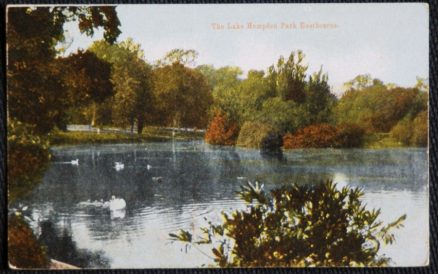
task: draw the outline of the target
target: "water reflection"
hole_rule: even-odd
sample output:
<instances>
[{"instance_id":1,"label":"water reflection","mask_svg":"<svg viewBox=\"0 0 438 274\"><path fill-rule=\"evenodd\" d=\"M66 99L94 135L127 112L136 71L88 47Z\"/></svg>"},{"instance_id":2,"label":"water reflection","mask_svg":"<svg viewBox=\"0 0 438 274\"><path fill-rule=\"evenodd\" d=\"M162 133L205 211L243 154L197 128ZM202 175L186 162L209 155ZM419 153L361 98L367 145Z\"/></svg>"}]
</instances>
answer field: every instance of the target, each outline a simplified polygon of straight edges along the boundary
<instances>
[{"instance_id":1,"label":"water reflection","mask_svg":"<svg viewBox=\"0 0 438 274\"><path fill-rule=\"evenodd\" d=\"M41 233L38 239L44 245L49 247L48 252L49 257L83 268L106 268L110 267L110 262L108 258L104 256L103 251L92 252L85 249L79 249L74 241L72 240L71 229L63 228L59 229L52 220L45 220L40 223L40 229Z\"/></svg>"},{"instance_id":2,"label":"water reflection","mask_svg":"<svg viewBox=\"0 0 438 274\"><path fill-rule=\"evenodd\" d=\"M248 149L210 146L198 141L184 142L63 147L54 149L53 163L46 174L43 183L34 191L29 199L20 203L26 204L40 222L46 220L54 214L62 217L64 221L55 224L67 232L78 248L101 254L108 258L109 265L114 268L175 267L193 267L211 263L209 259L196 252L181 253L178 247L169 244L168 233L182 228L196 231L204 222L204 217L219 222L220 212L244 207L235 195L241 184L248 180L261 182L269 189L287 183L313 184L332 178L339 186L358 186L364 189L368 205L372 207L382 207L384 221L392 221L404 213L408 214L405 231L422 230L417 239L410 238L409 234L402 233L394 249L384 250L394 259L394 263L399 265L426 257L427 225L428 208L427 183L427 154L425 149L349 150L317 149L311 150L297 150L274 154ZM112 195L125 199L127 206L123 212L114 212L99 206L80 206L87 201L108 201ZM78 158L78 165L58 164L62 162L69 162ZM123 163L123 169L115 170L115 162ZM392 208L404 209L401 214ZM417 249L408 248L417 244ZM57 244L49 242L55 249ZM42 228L35 225L36 230Z\"/></svg>"}]
</instances>

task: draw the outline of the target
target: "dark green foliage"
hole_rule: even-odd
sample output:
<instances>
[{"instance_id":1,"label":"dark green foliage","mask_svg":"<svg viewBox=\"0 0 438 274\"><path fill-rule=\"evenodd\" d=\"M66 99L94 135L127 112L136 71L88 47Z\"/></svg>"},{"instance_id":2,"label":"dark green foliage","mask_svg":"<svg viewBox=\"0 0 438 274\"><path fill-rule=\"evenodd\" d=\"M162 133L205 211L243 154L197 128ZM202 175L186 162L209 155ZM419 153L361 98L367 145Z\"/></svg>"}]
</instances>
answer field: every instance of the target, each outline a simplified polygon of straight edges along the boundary
<instances>
[{"instance_id":1,"label":"dark green foliage","mask_svg":"<svg viewBox=\"0 0 438 274\"><path fill-rule=\"evenodd\" d=\"M334 94L332 94L328 83L328 78L327 74L323 74L322 69L318 72L310 76L306 88L306 100L305 104L308 115L309 124L327 123L332 121L332 109L335 105L336 101L336 98Z\"/></svg>"},{"instance_id":2,"label":"dark green foliage","mask_svg":"<svg viewBox=\"0 0 438 274\"><path fill-rule=\"evenodd\" d=\"M64 33L63 26L65 22L74 21L78 22L80 30L88 35L92 35L96 27L104 27L105 32L104 37L112 43L121 32L118 28L120 24L114 7L58 7L38 7L34 8L22 7L9 7L8 12L7 37L8 45L7 91L8 99L8 109L10 117L27 124L35 125L35 132L46 133L56 126L63 127L67 118L65 113L72 101L67 100L68 96L65 79L69 74L62 62L55 58L59 51L56 47L58 43L64 41Z\"/></svg>"},{"instance_id":3,"label":"dark green foliage","mask_svg":"<svg viewBox=\"0 0 438 274\"><path fill-rule=\"evenodd\" d=\"M278 60L276 66L271 66L268 70L268 78L270 82L271 86L276 92L277 96L278 96L284 100L291 100L297 103L302 103L306 100L305 89L306 83L305 81L307 69L308 67L303 64L305 56L301 50L296 53L292 52L286 61L282 55Z\"/></svg>"},{"instance_id":4,"label":"dark green foliage","mask_svg":"<svg viewBox=\"0 0 438 274\"><path fill-rule=\"evenodd\" d=\"M110 80L111 78L111 64L97 57L97 55L90 51L78 51L78 52L60 60L68 73L64 74L64 81L69 89L69 96L75 107L89 104L93 102L96 103L101 103L106 99L110 97L114 94L113 86Z\"/></svg>"},{"instance_id":5,"label":"dark green foliage","mask_svg":"<svg viewBox=\"0 0 438 274\"><path fill-rule=\"evenodd\" d=\"M384 266L390 262L390 258L378 254L382 244L391 244L396 240L392 230L402 227L407 215L402 216L392 223L386 225L379 221L380 210L367 210L360 200L364 193L359 189L345 187L339 190L333 182L329 181L311 186L289 185L274 189L268 193L263 190L263 186L249 184L243 187L238 194L248 205L247 210L236 210L228 214L223 212L223 224L213 225L210 221L208 227L201 229L205 233L197 238L187 231L181 230L176 234L170 234L171 239L191 245L207 244L211 245L215 263L222 267L266 267L343 266Z\"/></svg>"},{"instance_id":6,"label":"dark green foliage","mask_svg":"<svg viewBox=\"0 0 438 274\"><path fill-rule=\"evenodd\" d=\"M18 197L22 197L29 193L38 184L42 177L50 158L48 143L46 139L35 134L35 127L10 119L8 122L8 136L7 140L8 144L7 164L8 174L8 203L15 201Z\"/></svg>"},{"instance_id":7,"label":"dark green foliage","mask_svg":"<svg viewBox=\"0 0 438 274\"><path fill-rule=\"evenodd\" d=\"M364 129L357 125L353 124L342 124L337 126L336 143L336 147L345 148L360 147L363 145L364 141L364 137L365 133Z\"/></svg>"}]
</instances>

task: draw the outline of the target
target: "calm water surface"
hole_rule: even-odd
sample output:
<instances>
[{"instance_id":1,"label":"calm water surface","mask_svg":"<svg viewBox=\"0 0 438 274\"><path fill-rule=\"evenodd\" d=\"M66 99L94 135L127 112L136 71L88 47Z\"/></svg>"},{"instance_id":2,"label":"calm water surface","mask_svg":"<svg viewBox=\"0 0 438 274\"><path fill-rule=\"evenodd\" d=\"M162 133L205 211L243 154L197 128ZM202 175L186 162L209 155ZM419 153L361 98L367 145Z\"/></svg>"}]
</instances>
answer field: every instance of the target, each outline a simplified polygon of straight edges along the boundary
<instances>
[{"instance_id":1,"label":"calm water surface","mask_svg":"<svg viewBox=\"0 0 438 274\"><path fill-rule=\"evenodd\" d=\"M392 265L420 265L428 262L428 155L426 149L386 149L374 150L366 149L334 150L330 149L296 150L277 155L265 155L256 150L209 146L200 141L112 145L86 145L54 148L52 162L40 186L19 206L28 206L27 213L38 235L55 253L52 257L78 265L90 267L133 268L178 267L198 267L211 264L211 260L196 249L186 251L182 245L168 241L168 234L181 228L196 232L205 223L204 216L213 221L220 221L220 212L244 207L235 194L241 184L249 180L262 182L269 189L287 182L312 183L319 180L332 179L340 186L362 187L366 194L364 199L368 206L382 209L381 220L392 221L406 212L408 217L403 229L396 231L397 242L381 251L393 259ZM99 201L108 201L112 195L126 199L126 210L112 212ZM124 163L124 169L115 169L115 162ZM79 159L79 165L70 164L74 159Z\"/></svg>"}]
</instances>

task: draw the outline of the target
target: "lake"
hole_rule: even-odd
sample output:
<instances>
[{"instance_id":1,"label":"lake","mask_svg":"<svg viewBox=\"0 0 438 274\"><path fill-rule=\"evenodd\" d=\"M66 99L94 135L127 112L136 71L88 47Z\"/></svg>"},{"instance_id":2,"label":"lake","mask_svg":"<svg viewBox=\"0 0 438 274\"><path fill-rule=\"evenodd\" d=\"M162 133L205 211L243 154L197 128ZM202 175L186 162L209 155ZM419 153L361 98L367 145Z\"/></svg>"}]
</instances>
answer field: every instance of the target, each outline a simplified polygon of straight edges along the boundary
<instances>
[{"instance_id":1,"label":"lake","mask_svg":"<svg viewBox=\"0 0 438 274\"><path fill-rule=\"evenodd\" d=\"M182 244L169 242L168 233L183 229L199 232L199 227L206 223L204 217L215 222L220 221L220 212L245 207L234 193L248 180L261 182L268 189L290 182L306 184L332 179L340 186L362 187L365 193L364 201L369 208L382 208L381 219L387 222L392 221L406 213L405 227L395 231L396 241L394 245L382 247L382 252L392 258L392 266L422 265L428 262L429 239L428 220L428 149L405 148L399 149L316 149L287 151L280 155L261 154L258 150L210 146L201 141L159 143L69 146L52 148L53 158L41 184L24 200L17 202L14 206L28 207L25 213L37 235L49 246L53 258L77 265L93 268L106 267L121 268L198 267L210 265L212 261L202 253L210 250L185 249ZM112 211L101 205L114 195L126 201L126 210Z\"/></svg>"}]
</instances>

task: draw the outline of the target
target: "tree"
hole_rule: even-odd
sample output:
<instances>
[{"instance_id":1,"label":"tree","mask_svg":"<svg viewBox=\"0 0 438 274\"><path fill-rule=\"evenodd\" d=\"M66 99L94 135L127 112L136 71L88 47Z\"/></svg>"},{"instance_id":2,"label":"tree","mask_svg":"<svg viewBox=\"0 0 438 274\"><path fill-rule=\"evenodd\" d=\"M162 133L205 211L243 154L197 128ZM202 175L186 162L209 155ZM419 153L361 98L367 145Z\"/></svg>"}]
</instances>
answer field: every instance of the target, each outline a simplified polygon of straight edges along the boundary
<instances>
[{"instance_id":1,"label":"tree","mask_svg":"<svg viewBox=\"0 0 438 274\"><path fill-rule=\"evenodd\" d=\"M234 145L236 142L238 136L239 130L238 126L227 118L226 114L221 113L217 112L214 117L211 121L209 125L205 134L205 141L210 144L217 145Z\"/></svg>"},{"instance_id":2,"label":"tree","mask_svg":"<svg viewBox=\"0 0 438 274\"><path fill-rule=\"evenodd\" d=\"M334 94L332 94L330 88L328 84L328 75L323 73L322 68L316 73L315 73L309 77L309 81L306 85L306 103L307 112L309 116L309 123L314 124L331 122L332 118L332 109L336 102L336 98Z\"/></svg>"},{"instance_id":3,"label":"tree","mask_svg":"<svg viewBox=\"0 0 438 274\"><path fill-rule=\"evenodd\" d=\"M158 61L156 65L161 66L171 65L175 63L179 63L186 66L193 66L195 63L195 61L199 54L198 52L192 49L187 50L181 49L173 49L166 54L164 58Z\"/></svg>"},{"instance_id":4,"label":"tree","mask_svg":"<svg viewBox=\"0 0 438 274\"><path fill-rule=\"evenodd\" d=\"M213 101L212 106L210 109L210 118L213 118L215 113L220 112L226 114L229 120L232 121L240 126L242 122L241 120L240 91L240 85L242 81L240 78L242 74L242 70L238 67L227 66L216 69L210 65L197 66L196 70L200 72L206 78L207 82L211 88Z\"/></svg>"},{"instance_id":5,"label":"tree","mask_svg":"<svg viewBox=\"0 0 438 274\"><path fill-rule=\"evenodd\" d=\"M276 66L269 67L268 72L268 76L272 89L274 89L279 97L280 97L284 100L291 100L297 103L303 103L305 100L305 82L306 74L308 66L304 65L303 63L305 56L302 51L292 52L286 61L282 55L277 62Z\"/></svg>"},{"instance_id":6,"label":"tree","mask_svg":"<svg viewBox=\"0 0 438 274\"><path fill-rule=\"evenodd\" d=\"M68 98L64 99L71 101L74 109L80 109L80 107L92 105L92 119L91 124L95 126L97 104L99 104L103 102L114 94L113 86L111 82L111 65L107 62L99 58L93 53L89 51L83 52L78 50L78 52L60 60L61 61L65 72L64 75L64 82L67 83L68 91Z\"/></svg>"},{"instance_id":7,"label":"tree","mask_svg":"<svg viewBox=\"0 0 438 274\"><path fill-rule=\"evenodd\" d=\"M422 146L427 147L428 143L428 113L427 111L423 111L418 114L413 121L413 134L412 139L411 141L413 145L418 146Z\"/></svg>"},{"instance_id":8,"label":"tree","mask_svg":"<svg viewBox=\"0 0 438 274\"><path fill-rule=\"evenodd\" d=\"M139 44L135 43L132 39L128 39L117 44L111 45L103 41L97 41L88 49L93 52L100 58L108 62L112 65L111 81L114 86L115 92L111 107L112 111L111 114L114 124L124 127L129 126L132 132L137 124L137 133L141 133L148 115L152 114L154 101L152 90L152 72L151 68L144 60L144 54Z\"/></svg>"},{"instance_id":9,"label":"tree","mask_svg":"<svg viewBox=\"0 0 438 274\"><path fill-rule=\"evenodd\" d=\"M348 266L384 266L390 262L390 258L379 254L382 244L391 244L396 240L392 231L403 226L406 215L402 216L395 221L386 225L379 220L380 210L368 210L362 203L361 199L364 193L360 189L344 187L339 190L333 182L329 182L312 185L286 185L272 190L268 193L258 183L254 185L249 182L238 194L248 207L244 210L235 210L230 213L223 213L223 224L210 224L202 229L203 235L193 235L189 232L184 230L169 234L171 240L181 242L191 246L195 246L203 244L212 246L212 256L216 264L221 267L296 267L315 266L319 267Z\"/></svg>"},{"instance_id":10,"label":"tree","mask_svg":"<svg viewBox=\"0 0 438 274\"><path fill-rule=\"evenodd\" d=\"M347 90L358 90L365 89L370 87L377 86L383 87L384 85L382 81L376 78L373 79L370 74L366 74L362 75L359 75L355 77L355 78L348 82L344 83L344 88Z\"/></svg>"},{"instance_id":11,"label":"tree","mask_svg":"<svg viewBox=\"0 0 438 274\"><path fill-rule=\"evenodd\" d=\"M263 105L266 100L270 98L275 97L275 93L269 88L269 84L268 79L264 77L264 72L260 71L250 70L248 73L247 78L241 81L238 91L239 115L240 119L245 121L249 121L253 120L262 109Z\"/></svg>"},{"instance_id":12,"label":"tree","mask_svg":"<svg viewBox=\"0 0 438 274\"><path fill-rule=\"evenodd\" d=\"M256 115L254 120L259 121L263 123L269 124L275 128L277 132L282 135L288 132L293 132L309 124L309 115L304 105L299 105L293 101L285 101L278 97L274 97L268 99L263 102L262 108Z\"/></svg>"},{"instance_id":13,"label":"tree","mask_svg":"<svg viewBox=\"0 0 438 274\"><path fill-rule=\"evenodd\" d=\"M153 73L153 88L157 101L157 107L162 114L164 121L164 125L176 127L190 127L205 128L207 124L207 113L209 108L212 103L212 99L211 90L204 76L198 71L189 68L179 63L173 63L173 64L155 69Z\"/></svg>"},{"instance_id":14,"label":"tree","mask_svg":"<svg viewBox=\"0 0 438 274\"><path fill-rule=\"evenodd\" d=\"M9 203L24 196L34 188L39 182L50 158L48 143L42 135L48 133L57 125L62 127L65 123L66 113L72 102L68 98L68 85L65 81L66 75L61 62L56 58L58 52L55 46L64 39L64 32L63 27L65 22L77 21L80 31L92 36L95 28L104 27L104 39L113 43L120 33L119 27L120 23L114 7L94 7L90 6L82 7L78 6L72 7L53 6L51 7L9 7L7 15L7 39L8 43L7 86L8 109L7 113L8 123L8 179ZM26 222L11 214L8 219L8 232L9 262L13 265L20 268L44 268L49 265L49 261L44 250L36 240Z\"/></svg>"},{"instance_id":15,"label":"tree","mask_svg":"<svg viewBox=\"0 0 438 274\"><path fill-rule=\"evenodd\" d=\"M405 116L414 117L420 112L427 109L427 93L422 92L415 88L405 88L397 87L389 90L385 85L378 83L363 89L355 90L353 89L345 92L339 101L335 109L335 115L338 123L353 123L358 125L370 132L389 132L393 126L395 126L399 120L403 119Z\"/></svg>"},{"instance_id":16,"label":"tree","mask_svg":"<svg viewBox=\"0 0 438 274\"><path fill-rule=\"evenodd\" d=\"M412 119L409 115L400 120L391 130L390 133L393 138L405 145L414 146L420 146L424 147L428 145L428 115L427 111L422 111L416 116Z\"/></svg>"},{"instance_id":17,"label":"tree","mask_svg":"<svg viewBox=\"0 0 438 274\"><path fill-rule=\"evenodd\" d=\"M35 132L48 133L55 125L64 123L65 113L69 106L69 102L65 98L67 97L66 84L63 80L65 76L61 65L56 59L57 52L56 45L64 39L64 33L63 26L65 22L77 21L80 31L90 36L94 34L94 28L104 27L104 38L113 43L120 33L119 27L120 23L114 7L65 7L57 6L55 7L38 7L34 8L24 7L12 7L8 9L7 39L8 43L8 67L7 74L8 116L24 123L36 125Z\"/></svg>"}]
</instances>

